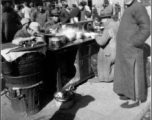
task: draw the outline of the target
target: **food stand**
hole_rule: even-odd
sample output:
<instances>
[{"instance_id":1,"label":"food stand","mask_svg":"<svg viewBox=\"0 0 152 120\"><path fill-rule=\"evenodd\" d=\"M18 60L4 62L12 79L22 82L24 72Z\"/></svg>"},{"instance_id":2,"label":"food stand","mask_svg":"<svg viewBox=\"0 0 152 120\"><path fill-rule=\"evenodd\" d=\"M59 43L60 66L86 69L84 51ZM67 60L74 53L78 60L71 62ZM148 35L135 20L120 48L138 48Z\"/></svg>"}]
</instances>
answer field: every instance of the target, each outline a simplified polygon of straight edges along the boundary
<instances>
[{"instance_id":1,"label":"food stand","mask_svg":"<svg viewBox=\"0 0 152 120\"><path fill-rule=\"evenodd\" d=\"M93 70L91 66L91 57L97 53L99 49L99 47L94 38L90 37L85 37L84 39L72 41L65 45L61 47L54 49L53 48L50 44L50 39L45 41L46 43L39 44L35 44L34 46L23 47L19 47L15 49L11 49L11 52L26 51L35 49L35 50L42 46L45 47L46 51L45 56L44 63L43 78L41 79L45 87L42 87L47 91L51 91L51 85L56 86L56 91L65 93L64 92L72 87L77 86L77 85L94 76L94 74ZM83 21L73 25L75 24L67 24L67 26L73 26L78 27L81 29L85 29L86 32L88 23L90 24L93 21ZM6 48L12 48L17 46L10 43L5 43L7 44L2 44L2 50ZM30 98L34 99L35 95ZM50 38L54 37L50 35ZM32 114L36 113L32 111L33 112ZM23 104L21 104L22 108ZM31 83L30 86L31 84L33 88L33 86ZM14 79L16 79L15 76Z\"/></svg>"},{"instance_id":2,"label":"food stand","mask_svg":"<svg viewBox=\"0 0 152 120\"><path fill-rule=\"evenodd\" d=\"M83 82L91 77L95 76L91 67L91 57L98 52L99 48L99 47L96 42L93 38L86 38L81 42L72 42L58 49L50 49L52 48L48 45L47 44L46 60L45 67L46 65L45 76L45 81L44 83L48 85L52 83L50 82L55 79L56 83L57 91L61 91L68 88L68 87L77 85ZM83 27L87 25L87 24L92 22L92 20L88 20L90 21L81 21L74 25L75 24L67 24L67 26L73 26L78 27L81 29L86 29ZM17 46L10 43L8 43L2 45L2 49L15 46ZM65 80L64 79L63 77L67 77L63 75L66 74L72 74L67 76L71 76ZM70 69L68 70L67 71L67 66ZM69 64L70 61L70 66ZM66 73L69 72L71 73Z\"/></svg>"}]
</instances>

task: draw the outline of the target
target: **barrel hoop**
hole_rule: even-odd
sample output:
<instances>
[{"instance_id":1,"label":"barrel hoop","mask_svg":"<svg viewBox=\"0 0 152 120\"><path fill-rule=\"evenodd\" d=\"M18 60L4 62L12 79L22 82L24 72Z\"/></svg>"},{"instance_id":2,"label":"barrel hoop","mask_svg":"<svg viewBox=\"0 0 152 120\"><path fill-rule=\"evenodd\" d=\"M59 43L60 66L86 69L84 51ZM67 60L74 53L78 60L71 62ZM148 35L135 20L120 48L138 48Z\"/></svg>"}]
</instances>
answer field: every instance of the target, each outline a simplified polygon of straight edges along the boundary
<instances>
[{"instance_id":1,"label":"barrel hoop","mask_svg":"<svg viewBox=\"0 0 152 120\"><path fill-rule=\"evenodd\" d=\"M25 87L12 87L12 90L16 90L20 89L24 90L25 89L29 89L37 86L43 83L41 80L40 82L33 85L32 85Z\"/></svg>"},{"instance_id":2,"label":"barrel hoop","mask_svg":"<svg viewBox=\"0 0 152 120\"><path fill-rule=\"evenodd\" d=\"M37 86L43 83L41 80L40 82L30 86L26 87L16 87L7 89L4 93L5 95L8 99L18 99L23 97L25 95L21 94L19 96L15 97L11 97L6 93L10 92L10 89L15 90L20 90L29 89ZM2 95L1 94L1 96L2 96Z\"/></svg>"}]
</instances>

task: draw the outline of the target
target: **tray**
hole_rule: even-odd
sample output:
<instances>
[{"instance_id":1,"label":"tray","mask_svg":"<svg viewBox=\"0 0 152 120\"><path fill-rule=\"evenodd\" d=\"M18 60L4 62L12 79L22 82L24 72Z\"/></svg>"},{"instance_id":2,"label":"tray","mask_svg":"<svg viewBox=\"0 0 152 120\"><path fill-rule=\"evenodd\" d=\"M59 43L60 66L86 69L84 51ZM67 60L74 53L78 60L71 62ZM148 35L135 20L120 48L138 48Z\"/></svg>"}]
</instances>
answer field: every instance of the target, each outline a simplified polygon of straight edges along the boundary
<instances>
[{"instance_id":1,"label":"tray","mask_svg":"<svg viewBox=\"0 0 152 120\"><path fill-rule=\"evenodd\" d=\"M33 46L34 47L29 46L25 47L21 47L14 49L10 50L10 52L16 52L27 51L36 49L42 47L46 46L46 43L39 43Z\"/></svg>"},{"instance_id":2,"label":"tray","mask_svg":"<svg viewBox=\"0 0 152 120\"><path fill-rule=\"evenodd\" d=\"M43 34L44 36L53 37L56 35L54 34L49 33L47 34Z\"/></svg>"}]
</instances>

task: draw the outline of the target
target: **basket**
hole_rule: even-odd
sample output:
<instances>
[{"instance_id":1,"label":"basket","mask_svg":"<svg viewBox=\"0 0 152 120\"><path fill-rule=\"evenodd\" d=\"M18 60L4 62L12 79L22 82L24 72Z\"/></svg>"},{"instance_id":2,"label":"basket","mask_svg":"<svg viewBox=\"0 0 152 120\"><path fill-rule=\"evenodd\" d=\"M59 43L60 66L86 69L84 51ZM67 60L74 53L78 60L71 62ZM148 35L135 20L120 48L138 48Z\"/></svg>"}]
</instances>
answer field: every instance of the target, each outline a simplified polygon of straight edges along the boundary
<instances>
[{"instance_id":1,"label":"basket","mask_svg":"<svg viewBox=\"0 0 152 120\"><path fill-rule=\"evenodd\" d=\"M37 53L33 52L35 53L29 53L25 54L16 60L16 65L18 69L19 75L25 75L34 74L40 72L42 72L43 71L44 61L45 56L41 53L35 52Z\"/></svg>"}]
</instances>

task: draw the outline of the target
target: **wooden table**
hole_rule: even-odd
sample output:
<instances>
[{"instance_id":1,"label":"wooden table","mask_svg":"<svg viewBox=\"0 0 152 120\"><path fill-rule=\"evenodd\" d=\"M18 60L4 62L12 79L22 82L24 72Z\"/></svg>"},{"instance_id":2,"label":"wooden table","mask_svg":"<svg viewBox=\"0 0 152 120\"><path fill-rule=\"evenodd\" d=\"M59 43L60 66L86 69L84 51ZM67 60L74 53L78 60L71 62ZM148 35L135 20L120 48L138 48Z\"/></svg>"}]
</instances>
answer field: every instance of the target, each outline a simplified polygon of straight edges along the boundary
<instances>
[{"instance_id":1,"label":"wooden table","mask_svg":"<svg viewBox=\"0 0 152 120\"><path fill-rule=\"evenodd\" d=\"M59 49L55 50L53 50L48 47L47 49L45 67L46 65L45 73L46 73L45 77L46 83L44 84L48 85L48 89L54 80L56 83L57 91L61 91L71 86L73 86L77 85L81 83L89 78L94 76L94 74L91 67L91 57L98 52L99 48L99 47L94 39L89 38L87 39L86 39L82 42L76 43L72 43L65 46ZM7 44L2 44L2 49L14 47L16 47L16 45L14 45L11 43L5 43ZM63 77L67 77L68 75L68 79Z\"/></svg>"},{"instance_id":2,"label":"wooden table","mask_svg":"<svg viewBox=\"0 0 152 120\"><path fill-rule=\"evenodd\" d=\"M68 88L68 87L77 85L81 83L89 78L94 76L94 74L91 67L91 59L92 55L97 54L99 47L94 39L89 38L85 40L81 43L72 43L61 48L57 50L53 50L48 48L48 53L47 55L53 56L54 54L54 61L56 61L57 71L56 75L57 85L57 91L61 91ZM72 75L69 79L64 81L65 74L69 74ZM70 73L65 73L68 72ZM52 59L51 57L50 59ZM74 70L74 74L73 72ZM69 68L66 68L67 67Z\"/></svg>"}]
</instances>

